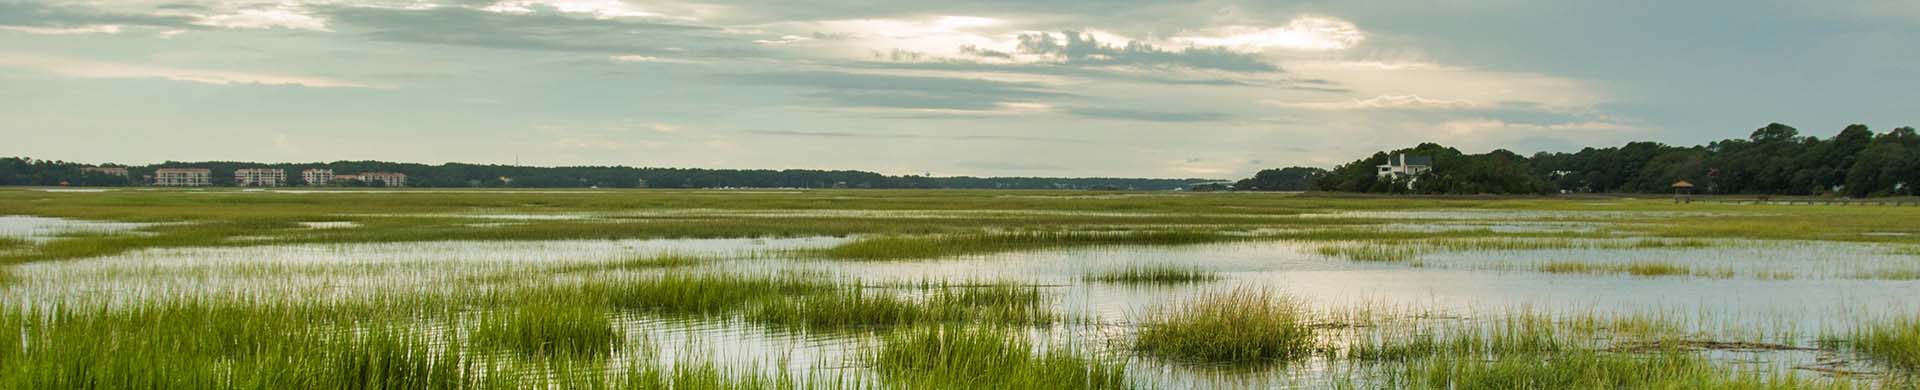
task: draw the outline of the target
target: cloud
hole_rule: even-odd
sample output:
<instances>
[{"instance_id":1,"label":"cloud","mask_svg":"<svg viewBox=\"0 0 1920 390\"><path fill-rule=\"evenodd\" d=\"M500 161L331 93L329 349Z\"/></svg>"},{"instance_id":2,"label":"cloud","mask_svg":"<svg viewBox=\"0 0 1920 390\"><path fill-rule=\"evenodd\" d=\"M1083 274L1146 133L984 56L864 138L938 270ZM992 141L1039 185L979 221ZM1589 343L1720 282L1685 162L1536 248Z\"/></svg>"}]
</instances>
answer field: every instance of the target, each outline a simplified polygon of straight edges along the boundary
<instances>
[{"instance_id":1,"label":"cloud","mask_svg":"<svg viewBox=\"0 0 1920 390\"><path fill-rule=\"evenodd\" d=\"M1493 132L1531 132L1554 131L1610 131L1629 130L1633 127L1624 124L1608 122L1598 122L1534 123L1512 122L1496 119L1471 119L1442 122L1432 127L1436 130L1441 131L1453 136L1462 136Z\"/></svg>"},{"instance_id":2,"label":"cloud","mask_svg":"<svg viewBox=\"0 0 1920 390\"><path fill-rule=\"evenodd\" d=\"M1050 61L1069 65L1102 66L1182 67L1240 72L1277 72L1280 68L1249 55L1219 48L1190 47L1178 50L1166 50L1134 39L1118 46L1102 43L1094 34L1075 31L1066 31L1057 35L1043 32L1019 35L1018 44L1010 52L963 45L961 53L977 58L1017 59L1030 56L1042 61Z\"/></svg>"},{"instance_id":3,"label":"cloud","mask_svg":"<svg viewBox=\"0 0 1920 390\"><path fill-rule=\"evenodd\" d=\"M1177 112L1085 107L1076 107L1066 110L1072 115L1091 118L1157 122L1207 122L1225 120L1231 118L1229 114L1214 112Z\"/></svg>"},{"instance_id":4,"label":"cloud","mask_svg":"<svg viewBox=\"0 0 1920 390\"><path fill-rule=\"evenodd\" d=\"M919 139L969 141L1010 141L1033 142L1062 143L1091 143L1093 141L1082 139L1042 137L994 135L936 135L893 133L876 133L833 131L756 130L743 130L744 133L759 135L776 136L805 137L858 139Z\"/></svg>"},{"instance_id":5,"label":"cloud","mask_svg":"<svg viewBox=\"0 0 1920 390\"><path fill-rule=\"evenodd\" d=\"M1057 171L1067 168L1059 165L1043 163L1024 163L1000 161L963 161L953 164L957 167L983 170L1000 171Z\"/></svg>"},{"instance_id":6,"label":"cloud","mask_svg":"<svg viewBox=\"0 0 1920 390\"><path fill-rule=\"evenodd\" d=\"M1443 110L1485 108L1487 105L1465 100L1432 99L1416 95L1382 95L1371 98L1340 101L1327 101L1295 102L1270 100L1261 102L1273 106L1319 110Z\"/></svg>"},{"instance_id":7,"label":"cloud","mask_svg":"<svg viewBox=\"0 0 1920 390\"><path fill-rule=\"evenodd\" d=\"M33 69L68 77L110 79L161 79L220 85L283 85L319 88L377 88L376 86L354 82L317 77L213 70L187 69L136 65L16 52L0 52L0 66L7 66Z\"/></svg>"},{"instance_id":8,"label":"cloud","mask_svg":"<svg viewBox=\"0 0 1920 390\"><path fill-rule=\"evenodd\" d=\"M166 28L192 28L195 18L187 16L109 12L75 7L54 6L32 2L0 1L0 26L15 27L10 30L29 32L70 32L91 29L101 32L117 32L123 26Z\"/></svg>"},{"instance_id":9,"label":"cloud","mask_svg":"<svg viewBox=\"0 0 1920 390\"><path fill-rule=\"evenodd\" d=\"M245 29L271 29L278 28L317 31L330 31L325 20L291 7L279 7L259 9L242 9L231 13L207 15L195 20L193 24L211 27Z\"/></svg>"},{"instance_id":10,"label":"cloud","mask_svg":"<svg viewBox=\"0 0 1920 390\"><path fill-rule=\"evenodd\" d=\"M727 37L723 40L720 32L712 27L648 20L581 18L548 8L536 6L524 13L502 13L455 7L439 7L419 10L358 7L336 8L324 12L336 24L350 27L371 39L394 42L479 47L499 49L619 53L623 55L654 56L676 54L680 55L752 50L752 45ZM686 47L696 47L696 51L681 50Z\"/></svg>"},{"instance_id":11,"label":"cloud","mask_svg":"<svg viewBox=\"0 0 1920 390\"><path fill-rule=\"evenodd\" d=\"M635 5L617 0L502 0L480 9L485 11L517 14L532 13L547 9L565 13L582 14L601 19L629 17L640 17L663 18L667 15L649 11Z\"/></svg>"},{"instance_id":12,"label":"cloud","mask_svg":"<svg viewBox=\"0 0 1920 390\"><path fill-rule=\"evenodd\" d=\"M122 31L121 26L115 25L87 25L89 26L67 27L40 27L18 26L0 26L0 30L13 31L39 35L69 35L92 34L116 34Z\"/></svg>"},{"instance_id":13,"label":"cloud","mask_svg":"<svg viewBox=\"0 0 1920 390\"><path fill-rule=\"evenodd\" d=\"M688 64L701 63L701 61L687 59L640 55L621 55L610 57L613 61L625 63L661 63Z\"/></svg>"},{"instance_id":14,"label":"cloud","mask_svg":"<svg viewBox=\"0 0 1920 390\"><path fill-rule=\"evenodd\" d=\"M775 72L730 75L726 78L748 82L792 86L811 90L805 95L845 106L985 111L1005 108L1007 103L1021 103L1070 96L1066 94L1052 91L1041 84L994 81L981 79L867 74L825 71Z\"/></svg>"},{"instance_id":15,"label":"cloud","mask_svg":"<svg viewBox=\"0 0 1920 390\"><path fill-rule=\"evenodd\" d=\"M1366 34L1353 24L1344 20L1317 16L1303 16L1291 20L1287 25L1278 27L1228 26L1212 28L1184 33L1173 37L1172 41L1200 47L1221 47L1243 52L1259 52L1272 49L1319 51L1345 50L1353 47L1365 40Z\"/></svg>"}]
</instances>

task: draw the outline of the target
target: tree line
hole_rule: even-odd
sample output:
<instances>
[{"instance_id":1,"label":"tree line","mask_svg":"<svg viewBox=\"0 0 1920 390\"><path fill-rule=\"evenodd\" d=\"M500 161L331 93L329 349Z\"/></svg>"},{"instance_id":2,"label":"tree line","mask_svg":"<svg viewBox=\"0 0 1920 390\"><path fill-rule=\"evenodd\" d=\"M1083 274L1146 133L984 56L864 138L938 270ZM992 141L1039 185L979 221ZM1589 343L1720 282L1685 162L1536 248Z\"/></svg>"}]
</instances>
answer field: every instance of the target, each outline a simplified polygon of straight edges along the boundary
<instances>
[{"instance_id":1,"label":"tree line","mask_svg":"<svg viewBox=\"0 0 1920 390\"><path fill-rule=\"evenodd\" d=\"M1774 123L1753 131L1748 138L1723 140L1695 146L1672 146L1654 142L1632 142L1619 147L1586 148L1574 153L1537 153L1530 157L1499 149L1483 154L1468 154L1438 144L1424 143L1412 148L1384 151L1312 176L1312 190L1372 193L1459 194L1643 193L1671 193L1676 182L1688 181L1697 193L1713 194L1878 196L1915 195L1915 186L1920 184L1920 135L1911 127L1902 127L1878 134L1864 125L1849 125L1831 138L1803 136L1792 126ZM1413 178L1382 178L1377 169L1396 154L1432 157L1433 169ZM1311 168L1298 170L1290 178L1311 172Z\"/></svg>"},{"instance_id":2,"label":"tree line","mask_svg":"<svg viewBox=\"0 0 1920 390\"><path fill-rule=\"evenodd\" d=\"M260 163L225 161L201 162L171 162L142 166L106 164L102 166L128 168L126 176L87 171L88 164L21 157L2 157L0 161L0 185L21 186L117 186L146 185L155 170L162 168L205 168L211 170L211 181L214 186L234 186L233 170L245 168L271 168L287 170L288 185L304 185L299 172L306 169L330 169L339 174L374 172L396 172L406 174L408 187L625 188L847 188L1008 189L1105 189L1168 190L1184 188L1193 183L1212 181L1207 179L992 177L938 177L911 175L897 176L853 170L772 170L673 168L642 168L619 166L540 167L451 163L436 165L374 161L344 161L328 163Z\"/></svg>"}]
</instances>

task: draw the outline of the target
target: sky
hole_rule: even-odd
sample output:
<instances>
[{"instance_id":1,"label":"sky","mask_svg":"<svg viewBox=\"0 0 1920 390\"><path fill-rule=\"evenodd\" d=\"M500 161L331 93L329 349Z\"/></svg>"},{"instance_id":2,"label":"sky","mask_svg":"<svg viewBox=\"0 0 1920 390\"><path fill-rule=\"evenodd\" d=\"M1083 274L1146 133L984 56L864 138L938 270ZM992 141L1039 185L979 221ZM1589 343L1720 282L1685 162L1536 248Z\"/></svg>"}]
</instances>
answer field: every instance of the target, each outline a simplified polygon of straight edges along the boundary
<instances>
[{"instance_id":1,"label":"sky","mask_svg":"<svg viewBox=\"0 0 1920 390\"><path fill-rule=\"evenodd\" d=\"M892 174L1239 178L1261 169L1300 165L1330 168L1380 151L1433 141L1477 153L1502 148L1526 154L1645 140L1686 146L1741 136L1775 121L1824 138L1855 122L1883 131L1920 121L1920 2L1908 0L1540 1L1536 0L1318 1L990 0L986 1L380 0L0 0L0 156L117 163L224 160L278 162L357 160L723 168L858 169Z\"/></svg>"}]
</instances>

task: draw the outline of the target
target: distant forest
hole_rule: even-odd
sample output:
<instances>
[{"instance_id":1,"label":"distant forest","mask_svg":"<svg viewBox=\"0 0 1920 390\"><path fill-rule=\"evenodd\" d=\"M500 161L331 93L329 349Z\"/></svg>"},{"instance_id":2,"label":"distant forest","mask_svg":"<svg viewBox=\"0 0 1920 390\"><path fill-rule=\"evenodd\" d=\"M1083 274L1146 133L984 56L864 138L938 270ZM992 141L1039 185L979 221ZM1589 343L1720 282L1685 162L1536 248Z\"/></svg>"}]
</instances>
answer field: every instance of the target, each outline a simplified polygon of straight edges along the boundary
<instances>
[{"instance_id":1,"label":"distant forest","mask_svg":"<svg viewBox=\"0 0 1920 390\"><path fill-rule=\"evenodd\" d=\"M640 168L616 166L538 167L449 163L440 165L370 161L349 161L326 163L170 162L146 166L104 165L128 168L128 176L83 171L87 164L16 157L0 158L0 185L27 186L118 186L147 185L147 178L158 168L209 168L214 186L233 186L235 169L264 167L286 169L289 185L302 185L299 171L312 168L331 169L340 174L371 172L398 172L408 175L407 187L629 188L938 188L961 189L1102 189L1169 190L1185 188L1194 183L1214 182L1210 179L1063 178L1017 177L959 177L893 176L861 171Z\"/></svg>"},{"instance_id":2,"label":"distant forest","mask_svg":"<svg viewBox=\"0 0 1920 390\"><path fill-rule=\"evenodd\" d=\"M1620 147L1588 148L1572 153L1538 153L1529 158L1503 149L1483 154L1465 154L1453 148L1429 143L1406 149L1383 151L1325 172L1310 167L1266 171L1236 185L1234 189L1275 190L1306 188L1322 191L1377 193L1452 194L1649 193L1669 193L1677 181L1689 181L1697 194L1833 195L1854 197L1912 195L1920 181L1920 137L1911 126L1877 134L1864 125L1850 125L1831 138L1803 136L1793 127L1776 123L1754 130L1747 139L1728 139L1701 146L1681 147L1652 142L1633 142ZM1399 180L1379 178L1376 169L1396 153L1433 158L1432 170L1414 178ZM1303 175L1312 183L1307 187L1298 186ZM1290 188L1276 188L1278 183L1290 183Z\"/></svg>"}]
</instances>

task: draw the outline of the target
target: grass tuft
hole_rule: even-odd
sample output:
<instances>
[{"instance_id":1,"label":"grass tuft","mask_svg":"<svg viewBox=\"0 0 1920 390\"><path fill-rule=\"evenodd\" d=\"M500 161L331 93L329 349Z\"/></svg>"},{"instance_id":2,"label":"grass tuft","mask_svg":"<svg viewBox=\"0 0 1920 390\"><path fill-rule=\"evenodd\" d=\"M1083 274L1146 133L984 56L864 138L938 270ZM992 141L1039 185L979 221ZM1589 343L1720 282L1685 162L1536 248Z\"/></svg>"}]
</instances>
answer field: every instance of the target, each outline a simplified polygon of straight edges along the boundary
<instances>
[{"instance_id":1,"label":"grass tuft","mask_svg":"<svg viewBox=\"0 0 1920 390\"><path fill-rule=\"evenodd\" d=\"M620 338L611 325L606 313L595 307L571 305L559 307L522 307L503 313L490 313L480 318L481 325L471 333L471 340L475 345L503 349L530 356L605 356L620 345Z\"/></svg>"},{"instance_id":2,"label":"grass tuft","mask_svg":"<svg viewBox=\"0 0 1920 390\"><path fill-rule=\"evenodd\" d=\"M1913 317L1876 325L1868 326L1855 330L1851 338L1845 341L1845 345L1877 362L1911 374L1920 375L1920 317Z\"/></svg>"},{"instance_id":3,"label":"grass tuft","mask_svg":"<svg viewBox=\"0 0 1920 390\"><path fill-rule=\"evenodd\" d=\"M1375 262L1397 262L1414 260L1419 253L1416 249L1402 245L1375 243L1365 243L1354 245L1345 245L1323 246L1317 249L1318 253L1325 256L1343 258L1354 261Z\"/></svg>"},{"instance_id":4,"label":"grass tuft","mask_svg":"<svg viewBox=\"0 0 1920 390\"><path fill-rule=\"evenodd\" d=\"M1694 271L1688 267L1666 263L1654 262L1636 262L1621 264L1594 263L1567 261L1560 261L1541 264L1536 268L1539 272L1569 274L1625 274L1646 277L1688 275L1695 275ZM1702 276L1714 277L1719 274L1712 272L1703 272Z\"/></svg>"},{"instance_id":5,"label":"grass tuft","mask_svg":"<svg viewBox=\"0 0 1920 390\"><path fill-rule=\"evenodd\" d=\"M1152 313L1141 326L1135 345L1136 350L1152 355L1180 361L1222 364L1244 364L1291 360L1307 356L1316 350L1314 334L1304 309L1290 297L1278 296L1262 290L1241 288L1227 292L1206 294L1175 308Z\"/></svg>"},{"instance_id":6,"label":"grass tuft","mask_svg":"<svg viewBox=\"0 0 1920 390\"><path fill-rule=\"evenodd\" d=\"M1144 265L1112 270L1091 274L1083 278L1088 281L1121 284L1177 284L1206 282L1218 280L1219 276L1212 272L1195 267L1182 267L1170 265Z\"/></svg>"},{"instance_id":7,"label":"grass tuft","mask_svg":"<svg viewBox=\"0 0 1920 390\"><path fill-rule=\"evenodd\" d=\"M562 273L623 271L636 271L658 269L690 267L705 264L712 260L689 255L674 253L628 258L602 263L592 263L554 267L553 272Z\"/></svg>"},{"instance_id":8,"label":"grass tuft","mask_svg":"<svg viewBox=\"0 0 1920 390\"><path fill-rule=\"evenodd\" d=\"M1113 232L1034 231L1003 233L975 233L923 236L888 236L864 238L822 250L811 251L810 254L829 258L851 260L888 260L923 259L1053 248L1121 245L1179 245L1231 241L1245 238L1209 231L1117 231Z\"/></svg>"},{"instance_id":9,"label":"grass tuft","mask_svg":"<svg viewBox=\"0 0 1920 390\"><path fill-rule=\"evenodd\" d=\"M965 328L948 326L917 329L889 335L880 349L872 358L876 371L896 388L959 389L1129 389L1123 367L1075 355L1063 349L1048 348L1048 352L1035 356L1031 343L1021 334L1001 328Z\"/></svg>"},{"instance_id":10,"label":"grass tuft","mask_svg":"<svg viewBox=\"0 0 1920 390\"><path fill-rule=\"evenodd\" d=\"M831 330L861 328L878 328L914 324L953 323L957 322L1024 325L1047 324L1055 320L1048 304L1034 287L1023 287L1006 284L993 284L978 286L941 286L932 290L921 300L916 301L885 293L877 293L855 286L788 299L768 301L749 314L749 318L764 323L792 328L816 330Z\"/></svg>"}]
</instances>

